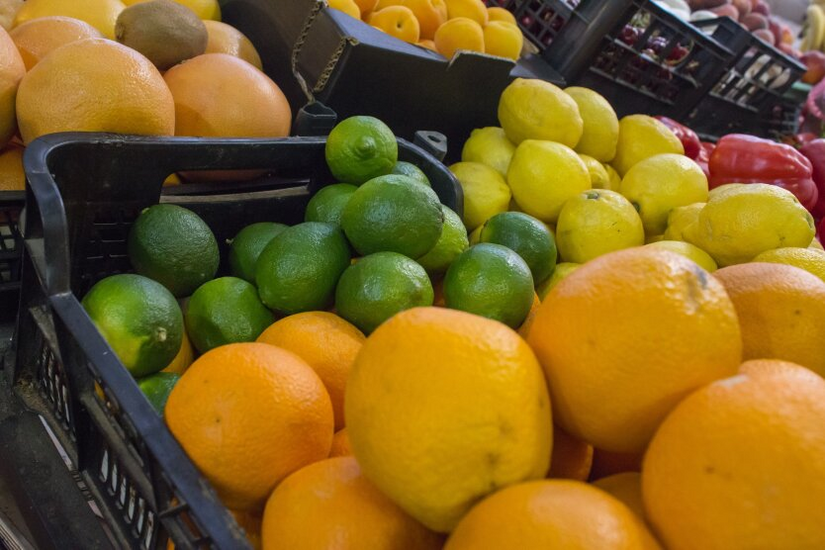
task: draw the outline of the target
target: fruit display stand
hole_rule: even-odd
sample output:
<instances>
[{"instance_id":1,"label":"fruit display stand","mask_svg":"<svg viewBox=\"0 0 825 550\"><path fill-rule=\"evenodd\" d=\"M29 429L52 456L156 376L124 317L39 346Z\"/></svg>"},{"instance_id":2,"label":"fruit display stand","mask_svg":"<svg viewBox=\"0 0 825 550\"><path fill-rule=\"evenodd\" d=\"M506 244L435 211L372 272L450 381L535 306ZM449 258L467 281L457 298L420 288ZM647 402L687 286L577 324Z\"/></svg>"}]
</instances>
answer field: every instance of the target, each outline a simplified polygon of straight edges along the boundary
<instances>
[{"instance_id":1,"label":"fruit display stand","mask_svg":"<svg viewBox=\"0 0 825 550\"><path fill-rule=\"evenodd\" d=\"M205 219L222 247L244 226L256 221L300 222L311 194L334 181L324 161L325 137L284 138L271 140L164 138L146 138L101 134L57 134L38 139L28 147L24 160L28 179L21 300L15 342L4 362L3 404L25 407L42 416L61 445L117 548L166 548L167 537L179 548L249 548L245 535L193 465L80 305L79 299L98 279L130 269L125 240L132 222L143 209L159 202L184 205ZM274 174L255 181L232 184L202 184L185 195L161 194L163 180L171 173L183 170L237 170L264 169ZM399 158L420 166L443 203L457 212L462 212L462 191L452 174L424 149L399 139ZM64 517L82 514L80 490L75 484L75 494L38 503L36 496L47 497L60 475L37 475L38 468L31 464L21 500L59 517L54 507L73 506ZM55 535L44 547L83 548L108 546L104 541L89 541L103 532L99 524L92 530L54 526L47 530L41 513L42 536ZM21 432L17 444L31 449L30 430ZM3 421L0 433L8 431Z\"/></svg>"}]
</instances>

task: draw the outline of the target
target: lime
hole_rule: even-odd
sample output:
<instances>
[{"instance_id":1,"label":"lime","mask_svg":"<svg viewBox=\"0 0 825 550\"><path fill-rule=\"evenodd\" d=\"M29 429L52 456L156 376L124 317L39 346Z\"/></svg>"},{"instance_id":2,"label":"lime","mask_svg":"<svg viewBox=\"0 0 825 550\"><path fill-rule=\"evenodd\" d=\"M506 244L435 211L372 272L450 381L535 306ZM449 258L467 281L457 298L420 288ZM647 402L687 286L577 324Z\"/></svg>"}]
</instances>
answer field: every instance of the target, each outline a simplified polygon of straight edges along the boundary
<instances>
[{"instance_id":1,"label":"lime","mask_svg":"<svg viewBox=\"0 0 825 550\"><path fill-rule=\"evenodd\" d=\"M502 176L506 178L508 168L516 148L514 144L510 142L502 128L496 127L487 127L473 130L470 137L464 145L461 158L462 162L475 162L487 165L499 172Z\"/></svg>"},{"instance_id":2,"label":"lime","mask_svg":"<svg viewBox=\"0 0 825 550\"><path fill-rule=\"evenodd\" d=\"M684 154L684 148L681 142L664 124L652 117L645 115L629 115L620 120L619 138L615 157L610 163L623 178L636 163L648 158L663 153Z\"/></svg>"},{"instance_id":3,"label":"lime","mask_svg":"<svg viewBox=\"0 0 825 550\"><path fill-rule=\"evenodd\" d=\"M433 305L434 295L432 284L423 267L414 261L400 254L393 252L379 252L365 257L346 269L340 279L336 292L335 306L338 314L368 335L382 323L397 313L411 308Z\"/></svg>"},{"instance_id":4,"label":"lime","mask_svg":"<svg viewBox=\"0 0 825 550\"><path fill-rule=\"evenodd\" d=\"M557 250L554 237L545 224L533 217L520 212L505 212L492 217L485 224L480 236L480 242L493 243L505 246L518 254L527 264L530 269L535 285L539 284L549 277L555 268L557 257Z\"/></svg>"},{"instance_id":5,"label":"lime","mask_svg":"<svg viewBox=\"0 0 825 550\"><path fill-rule=\"evenodd\" d=\"M256 281L261 299L266 306L273 310L287 315L306 311L327 309L332 303L336 285L340 276L350 263L351 253L345 237L340 228L331 224L316 222L305 222L284 230L270 242L261 254L256 267Z\"/></svg>"},{"instance_id":6,"label":"lime","mask_svg":"<svg viewBox=\"0 0 825 550\"><path fill-rule=\"evenodd\" d=\"M399 252L413 259L422 256L435 246L441 234L443 222L443 215L438 197L433 190L406 176L400 175L388 175L373 179L363 185L354 193L344 209L341 224L346 235L356 250L362 255L385 251Z\"/></svg>"},{"instance_id":7,"label":"lime","mask_svg":"<svg viewBox=\"0 0 825 550\"><path fill-rule=\"evenodd\" d=\"M435 246L426 254L416 260L430 275L438 275L444 273L457 256L469 247L467 231L460 217L447 207L442 205L441 208L444 215L444 221L441 235Z\"/></svg>"},{"instance_id":8,"label":"lime","mask_svg":"<svg viewBox=\"0 0 825 550\"><path fill-rule=\"evenodd\" d=\"M391 173L398 175L405 175L431 188L431 183L423 171L417 166L411 163L403 161L398 161L394 167Z\"/></svg>"},{"instance_id":9,"label":"lime","mask_svg":"<svg viewBox=\"0 0 825 550\"><path fill-rule=\"evenodd\" d=\"M536 288L539 299L543 301L553 288L562 280L578 268L581 264L569 262L563 262L557 264L551 276Z\"/></svg>"},{"instance_id":10,"label":"lime","mask_svg":"<svg viewBox=\"0 0 825 550\"><path fill-rule=\"evenodd\" d=\"M711 273L717 270L717 266L715 262L709 254L697 247L687 242L666 240L660 240L648 244L645 246L667 250L683 256L689 259L707 271Z\"/></svg>"},{"instance_id":11,"label":"lime","mask_svg":"<svg viewBox=\"0 0 825 550\"><path fill-rule=\"evenodd\" d=\"M95 284L82 300L82 305L104 338L120 360L133 376L140 377L152 374L163 369L174 359L181 347L183 327L183 315L173 295L162 285L144 276L132 274L121 274L108 277Z\"/></svg>"},{"instance_id":12,"label":"lime","mask_svg":"<svg viewBox=\"0 0 825 550\"><path fill-rule=\"evenodd\" d=\"M619 121L615 111L607 100L595 91L581 87L570 87L563 90L577 103L583 122L583 134L575 148L578 153L592 157L601 162L609 162L615 157L619 135Z\"/></svg>"},{"instance_id":13,"label":"lime","mask_svg":"<svg viewBox=\"0 0 825 550\"><path fill-rule=\"evenodd\" d=\"M531 308L534 297L534 284L529 267L519 255L505 246L489 243L482 243L472 247L460 255L448 269L444 282L445 303L448 308L460 310L499 321L515 329L523 323Z\"/></svg>"},{"instance_id":14,"label":"lime","mask_svg":"<svg viewBox=\"0 0 825 550\"><path fill-rule=\"evenodd\" d=\"M343 210L353 193L358 187L353 185L340 183L327 186L319 190L310 200L306 208L304 220L308 222L322 222L340 225Z\"/></svg>"},{"instance_id":15,"label":"lime","mask_svg":"<svg viewBox=\"0 0 825 550\"><path fill-rule=\"evenodd\" d=\"M202 284L215 276L220 261L218 244L211 230L197 214L185 208L170 204L158 204L144 210L135 221L128 236L128 254L132 264L138 274L146 276L161 283L177 297L187 296Z\"/></svg>"},{"instance_id":16,"label":"lime","mask_svg":"<svg viewBox=\"0 0 825 550\"><path fill-rule=\"evenodd\" d=\"M479 243L481 235L484 225L479 226L469 234L469 245L472 246Z\"/></svg>"},{"instance_id":17,"label":"lime","mask_svg":"<svg viewBox=\"0 0 825 550\"><path fill-rule=\"evenodd\" d=\"M273 314L263 304L254 285L238 277L222 277L206 283L196 290L189 301L185 316L187 331L193 345L202 354L214 348L225 344L254 341L275 319Z\"/></svg>"},{"instance_id":18,"label":"lime","mask_svg":"<svg viewBox=\"0 0 825 550\"><path fill-rule=\"evenodd\" d=\"M452 164L449 168L458 180L462 188L464 196L464 223L468 231L472 231L479 227L488 219L494 215L508 210L511 197L511 192L503 176L494 169L484 164L476 162L461 162Z\"/></svg>"},{"instance_id":19,"label":"lime","mask_svg":"<svg viewBox=\"0 0 825 550\"><path fill-rule=\"evenodd\" d=\"M542 140L561 143L569 147L576 147L583 134L583 121L576 101L557 86L541 80L517 78L502 93L498 108L498 120L512 144L519 145L525 140Z\"/></svg>"},{"instance_id":20,"label":"lime","mask_svg":"<svg viewBox=\"0 0 825 550\"><path fill-rule=\"evenodd\" d=\"M229 253L229 261L230 273L235 276L254 283L255 277L255 268L258 258L265 247L274 237L288 227L286 225L270 222L262 222L245 226L235 237L231 243Z\"/></svg>"},{"instance_id":21,"label":"lime","mask_svg":"<svg viewBox=\"0 0 825 550\"><path fill-rule=\"evenodd\" d=\"M366 116L355 116L346 119L334 127L327 139L325 151L327 163L332 173L338 180L358 185L379 176L389 174L397 163L398 149L396 137L387 125L374 117Z\"/></svg>"},{"instance_id":22,"label":"lime","mask_svg":"<svg viewBox=\"0 0 825 550\"><path fill-rule=\"evenodd\" d=\"M178 373L159 372L142 378L137 381L138 386L152 406L159 415L163 416L166 403L172 390L181 377Z\"/></svg>"}]
</instances>

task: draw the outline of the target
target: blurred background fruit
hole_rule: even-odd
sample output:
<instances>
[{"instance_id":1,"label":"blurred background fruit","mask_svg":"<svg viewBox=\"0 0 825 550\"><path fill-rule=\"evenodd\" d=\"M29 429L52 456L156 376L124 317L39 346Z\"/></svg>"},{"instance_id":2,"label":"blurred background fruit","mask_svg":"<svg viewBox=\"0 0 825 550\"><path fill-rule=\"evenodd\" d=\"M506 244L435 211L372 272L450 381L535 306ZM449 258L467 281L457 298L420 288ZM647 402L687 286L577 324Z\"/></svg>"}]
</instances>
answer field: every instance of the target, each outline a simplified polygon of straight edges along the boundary
<instances>
[{"instance_id":1,"label":"blurred background fruit","mask_svg":"<svg viewBox=\"0 0 825 550\"><path fill-rule=\"evenodd\" d=\"M26 67L12 39L4 29L0 29L0 148L5 147L17 130L16 111L16 99L19 85L26 72Z\"/></svg>"}]
</instances>

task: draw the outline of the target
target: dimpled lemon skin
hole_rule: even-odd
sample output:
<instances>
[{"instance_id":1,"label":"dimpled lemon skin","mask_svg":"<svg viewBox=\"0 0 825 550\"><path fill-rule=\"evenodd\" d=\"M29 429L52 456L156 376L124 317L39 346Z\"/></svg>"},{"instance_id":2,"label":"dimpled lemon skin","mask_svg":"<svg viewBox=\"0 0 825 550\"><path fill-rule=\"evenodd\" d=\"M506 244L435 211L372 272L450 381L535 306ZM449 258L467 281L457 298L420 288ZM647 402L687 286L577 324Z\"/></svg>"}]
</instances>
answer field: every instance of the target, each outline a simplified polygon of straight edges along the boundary
<instances>
[{"instance_id":1,"label":"dimpled lemon skin","mask_svg":"<svg viewBox=\"0 0 825 550\"><path fill-rule=\"evenodd\" d=\"M507 87L501 95L498 110L499 121L511 142L517 145L528 139L546 140L561 143L572 148L576 147L582 137L584 124L577 104L574 99L557 86L540 80L519 78Z\"/></svg>"}]
</instances>

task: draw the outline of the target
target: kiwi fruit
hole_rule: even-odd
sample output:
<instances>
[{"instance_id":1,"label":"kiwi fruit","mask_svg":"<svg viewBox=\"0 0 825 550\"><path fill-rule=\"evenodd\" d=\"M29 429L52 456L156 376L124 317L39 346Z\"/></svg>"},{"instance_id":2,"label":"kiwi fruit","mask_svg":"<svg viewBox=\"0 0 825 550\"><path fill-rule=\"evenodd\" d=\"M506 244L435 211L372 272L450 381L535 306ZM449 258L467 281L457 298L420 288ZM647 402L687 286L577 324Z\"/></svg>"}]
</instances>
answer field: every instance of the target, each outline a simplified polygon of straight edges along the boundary
<instances>
[{"instance_id":1,"label":"kiwi fruit","mask_svg":"<svg viewBox=\"0 0 825 550\"><path fill-rule=\"evenodd\" d=\"M208 40L207 28L194 12L188 8L171 0L151 0L132 5L121 12L116 22L115 37L120 43L137 51L149 59L159 70L164 71L183 61L204 53Z\"/></svg>"}]
</instances>

